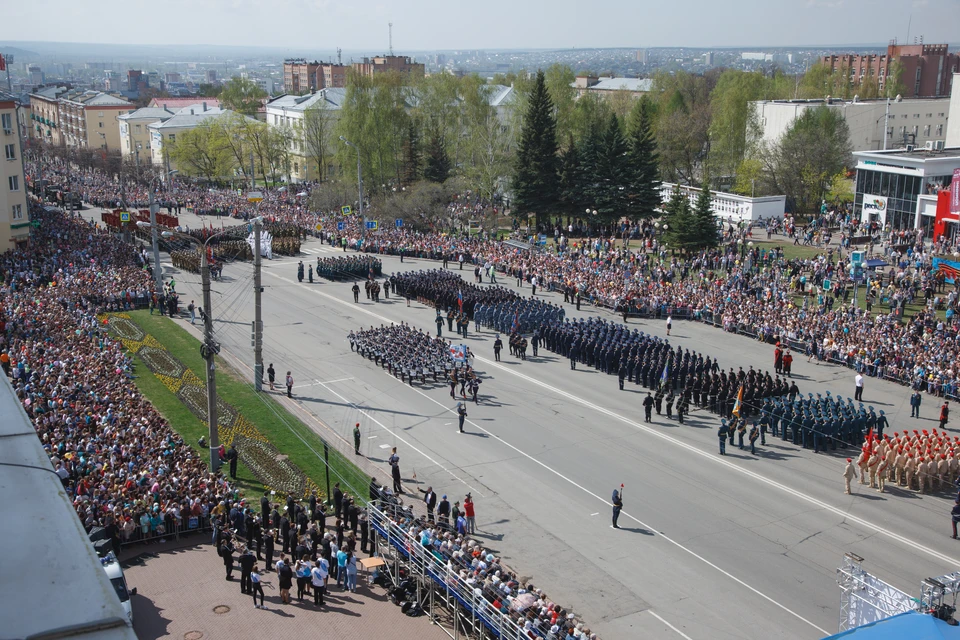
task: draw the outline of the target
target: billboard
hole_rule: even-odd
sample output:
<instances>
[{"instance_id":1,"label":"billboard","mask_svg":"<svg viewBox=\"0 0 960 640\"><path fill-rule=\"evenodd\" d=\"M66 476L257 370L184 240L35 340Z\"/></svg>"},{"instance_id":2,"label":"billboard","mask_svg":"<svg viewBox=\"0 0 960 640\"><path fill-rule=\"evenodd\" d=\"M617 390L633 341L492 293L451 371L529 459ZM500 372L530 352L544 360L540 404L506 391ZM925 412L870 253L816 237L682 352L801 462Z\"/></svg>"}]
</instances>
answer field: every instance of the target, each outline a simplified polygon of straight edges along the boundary
<instances>
[{"instance_id":1,"label":"billboard","mask_svg":"<svg viewBox=\"0 0 960 640\"><path fill-rule=\"evenodd\" d=\"M863 194L862 213L861 218L862 222L869 222L872 218L872 216L876 216L878 221L881 225L886 223L886 218L888 198L883 196L868 194Z\"/></svg>"},{"instance_id":2,"label":"billboard","mask_svg":"<svg viewBox=\"0 0 960 640\"><path fill-rule=\"evenodd\" d=\"M950 188L950 213L955 214L960 214L960 168L956 168L953 173L953 176Z\"/></svg>"}]
</instances>

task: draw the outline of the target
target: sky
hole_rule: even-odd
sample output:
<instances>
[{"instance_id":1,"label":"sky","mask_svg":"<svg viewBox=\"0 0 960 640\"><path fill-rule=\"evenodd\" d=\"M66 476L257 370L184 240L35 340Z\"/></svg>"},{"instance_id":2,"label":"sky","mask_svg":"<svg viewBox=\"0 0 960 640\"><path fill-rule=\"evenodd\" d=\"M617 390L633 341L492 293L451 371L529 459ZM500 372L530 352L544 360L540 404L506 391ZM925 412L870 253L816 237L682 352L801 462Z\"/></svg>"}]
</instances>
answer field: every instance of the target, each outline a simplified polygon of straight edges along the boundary
<instances>
[{"instance_id":1,"label":"sky","mask_svg":"<svg viewBox=\"0 0 960 640\"><path fill-rule=\"evenodd\" d=\"M35 0L5 3L0 40L80 42L125 44L242 45L318 50L388 50L388 22L393 22L394 50L399 53L423 50L630 47L731 47L885 43L896 36L902 43L922 35L925 43L960 42L960 0L602 0L405 0L401 1L299 0L170 0L149 3L137 0Z\"/></svg>"}]
</instances>

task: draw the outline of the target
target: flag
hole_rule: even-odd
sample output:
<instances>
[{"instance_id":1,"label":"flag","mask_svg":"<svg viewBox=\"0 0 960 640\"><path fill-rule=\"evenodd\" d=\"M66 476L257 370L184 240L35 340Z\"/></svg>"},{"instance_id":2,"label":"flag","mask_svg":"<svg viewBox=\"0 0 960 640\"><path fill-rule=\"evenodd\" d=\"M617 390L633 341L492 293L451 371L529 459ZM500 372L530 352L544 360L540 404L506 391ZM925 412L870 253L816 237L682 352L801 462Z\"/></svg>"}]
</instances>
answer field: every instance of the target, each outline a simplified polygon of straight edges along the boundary
<instances>
[{"instance_id":1,"label":"flag","mask_svg":"<svg viewBox=\"0 0 960 640\"><path fill-rule=\"evenodd\" d=\"M513 322L511 329L511 333L517 333L519 329L519 323L518 312L515 311L515 314Z\"/></svg>"},{"instance_id":2,"label":"flag","mask_svg":"<svg viewBox=\"0 0 960 640\"><path fill-rule=\"evenodd\" d=\"M661 389L667 382L669 375L669 361L665 366L662 373L660 379L660 383L659 385Z\"/></svg>"},{"instance_id":3,"label":"flag","mask_svg":"<svg viewBox=\"0 0 960 640\"><path fill-rule=\"evenodd\" d=\"M460 310L462 313L463 309L463 301L462 290L458 290L457 302Z\"/></svg>"},{"instance_id":4,"label":"flag","mask_svg":"<svg viewBox=\"0 0 960 640\"><path fill-rule=\"evenodd\" d=\"M4 71L6 68L6 61L3 55L1 53L0 56L0 71Z\"/></svg>"},{"instance_id":5,"label":"flag","mask_svg":"<svg viewBox=\"0 0 960 640\"><path fill-rule=\"evenodd\" d=\"M867 445L872 451L872 446L874 438L873 433L873 429L872 427L868 429L865 440L866 440Z\"/></svg>"},{"instance_id":6,"label":"flag","mask_svg":"<svg viewBox=\"0 0 960 640\"><path fill-rule=\"evenodd\" d=\"M742 385L741 385L737 393L734 406L731 414L739 418L741 413L741 409L743 398L744 389Z\"/></svg>"}]
</instances>

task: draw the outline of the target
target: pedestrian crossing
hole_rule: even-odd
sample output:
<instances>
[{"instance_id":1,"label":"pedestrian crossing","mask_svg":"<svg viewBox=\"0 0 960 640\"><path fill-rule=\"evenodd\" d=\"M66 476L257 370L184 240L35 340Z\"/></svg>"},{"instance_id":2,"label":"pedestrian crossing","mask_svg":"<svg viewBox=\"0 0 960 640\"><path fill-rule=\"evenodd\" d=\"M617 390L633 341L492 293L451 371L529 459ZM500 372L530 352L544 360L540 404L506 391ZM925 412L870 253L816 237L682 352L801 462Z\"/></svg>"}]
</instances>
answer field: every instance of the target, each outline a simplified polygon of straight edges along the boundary
<instances>
[{"instance_id":1,"label":"pedestrian crossing","mask_svg":"<svg viewBox=\"0 0 960 640\"><path fill-rule=\"evenodd\" d=\"M326 245L316 245L308 247L301 247L301 253L316 255L323 254L342 253L342 251Z\"/></svg>"}]
</instances>

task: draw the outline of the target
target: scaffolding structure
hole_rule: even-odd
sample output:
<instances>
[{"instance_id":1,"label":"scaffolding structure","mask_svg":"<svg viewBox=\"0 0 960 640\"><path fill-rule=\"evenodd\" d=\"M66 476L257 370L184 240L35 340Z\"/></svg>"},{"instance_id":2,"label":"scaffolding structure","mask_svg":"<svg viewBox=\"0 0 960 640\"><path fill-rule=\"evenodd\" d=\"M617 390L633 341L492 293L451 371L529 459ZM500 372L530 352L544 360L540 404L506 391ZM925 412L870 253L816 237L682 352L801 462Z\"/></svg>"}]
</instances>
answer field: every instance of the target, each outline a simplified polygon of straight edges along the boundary
<instances>
[{"instance_id":1,"label":"scaffolding structure","mask_svg":"<svg viewBox=\"0 0 960 640\"><path fill-rule=\"evenodd\" d=\"M457 571L428 550L399 524L406 521L412 514L394 505L382 503L368 505L367 511L375 554L383 558L394 584L401 583L401 567L416 586L416 602L434 624L439 625L453 640L529 640L522 626L523 617L505 607L497 609L485 598L481 589L468 584Z\"/></svg>"},{"instance_id":2,"label":"scaffolding structure","mask_svg":"<svg viewBox=\"0 0 960 640\"><path fill-rule=\"evenodd\" d=\"M841 598L839 630L841 632L903 613L921 610L920 601L865 571L862 566L864 559L852 553L845 553L841 567L837 571L837 580L841 590Z\"/></svg>"}]
</instances>

